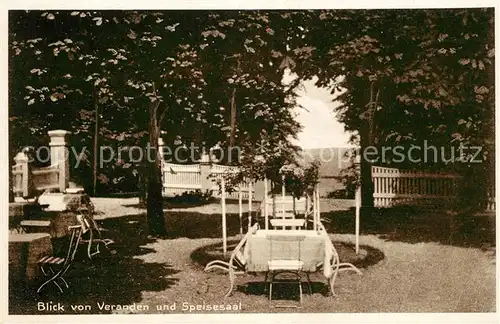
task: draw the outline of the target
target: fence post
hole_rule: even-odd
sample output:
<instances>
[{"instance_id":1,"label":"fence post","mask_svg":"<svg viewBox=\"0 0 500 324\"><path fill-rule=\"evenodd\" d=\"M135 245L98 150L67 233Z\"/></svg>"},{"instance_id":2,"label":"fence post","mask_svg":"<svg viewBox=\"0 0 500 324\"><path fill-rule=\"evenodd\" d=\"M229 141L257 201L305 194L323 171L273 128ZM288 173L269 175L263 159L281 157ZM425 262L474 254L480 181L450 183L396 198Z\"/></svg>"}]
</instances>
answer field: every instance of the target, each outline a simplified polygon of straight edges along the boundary
<instances>
[{"instance_id":1,"label":"fence post","mask_svg":"<svg viewBox=\"0 0 500 324\"><path fill-rule=\"evenodd\" d=\"M30 176L28 167L29 159L27 155L23 152L19 152L14 158L16 165L19 165L22 172L21 175L15 175L15 177L21 177L21 181L20 181L22 192L22 197L26 197L29 196L29 176ZM14 183L18 183L16 179L14 179Z\"/></svg>"},{"instance_id":2,"label":"fence post","mask_svg":"<svg viewBox=\"0 0 500 324\"><path fill-rule=\"evenodd\" d=\"M69 152L68 146L67 137L71 132L64 130L54 130L47 132L50 138L50 142L51 166L57 166L59 173L59 192L65 192L66 188L68 188L70 175Z\"/></svg>"},{"instance_id":3,"label":"fence post","mask_svg":"<svg viewBox=\"0 0 500 324\"><path fill-rule=\"evenodd\" d=\"M200 161L201 184L201 190L203 193L207 191L212 190L213 184L211 177L210 179L211 169L211 163L209 154L205 152L203 152Z\"/></svg>"},{"instance_id":4,"label":"fence post","mask_svg":"<svg viewBox=\"0 0 500 324\"><path fill-rule=\"evenodd\" d=\"M160 136L158 139L158 152L160 159L161 160L163 164L164 156L164 141L162 137Z\"/></svg>"}]
</instances>

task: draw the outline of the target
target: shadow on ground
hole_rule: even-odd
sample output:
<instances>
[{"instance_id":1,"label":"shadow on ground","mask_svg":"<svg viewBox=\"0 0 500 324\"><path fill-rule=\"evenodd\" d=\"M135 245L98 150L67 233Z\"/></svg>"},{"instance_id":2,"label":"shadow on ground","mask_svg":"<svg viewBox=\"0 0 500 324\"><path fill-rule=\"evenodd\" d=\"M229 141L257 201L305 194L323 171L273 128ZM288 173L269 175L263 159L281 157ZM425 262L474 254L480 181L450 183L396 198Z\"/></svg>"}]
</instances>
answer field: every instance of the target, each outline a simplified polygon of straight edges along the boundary
<instances>
[{"instance_id":1,"label":"shadow on ground","mask_svg":"<svg viewBox=\"0 0 500 324\"><path fill-rule=\"evenodd\" d=\"M222 218L221 214L207 214L196 212L168 211L165 218L168 235L171 238L185 237L190 239L205 238L222 238ZM239 215L237 214L228 213L226 216L227 236L233 236L240 233L240 225L244 233L246 233L248 226L248 213L243 213L243 215L240 223ZM255 217L255 212L253 216Z\"/></svg>"},{"instance_id":2,"label":"shadow on ground","mask_svg":"<svg viewBox=\"0 0 500 324\"><path fill-rule=\"evenodd\" d=\"M103 255L90 261L84 256L79 255L65 277L71 286L63 294L59 293L55 285L50 284L44 288L40 294L35 293L39 283L24 290L20 289L23 285L12 285L9 289L9 314L13 315L38 314L110 314L111 310L99 309L98 304L117 305L128 305L141 302L141 292L148 291L161 291L167 289L179 280L171 277L180 271L172 268L168 265L156 263L146 263L135 257L143 255L154 251L143 246L156 240L147 237L147 223L144 215L134 215L101 221L102 226L108 230L105 235L115 240L117 253L113 255ZM53 312L40 310L38 306L49 304L56 305L59 301L64 307L64 311ZM70 305L89 305L92 310L78 311L72 310ZM53 241L54 251L65 251L64 244L58 241ZM79 251L85 252L85 248Z\"/></svg>"},{"instance_id":3,"label":"shadow on ground","mask_svg":"<svg viewBox=\"0 0 500 324\"><path fill-rule=\"evenodd\" d=\"M215 197L208 199L180 199L183 197L178 196L174 197L163 197L163 209L187 209L209 205L216 204L220 204L220 199ZM126 204L122 207L131 208L146 209L147 207L146 203L138 203L134 204ZM239 205L239 200L235 199L226 198L226 205ZM242 201L244 205L248 204L248 200L244 199ZM254 204L258 204L255 201Z\"/></svg>"},{"instance_id":4,"label":"shadow on ground","mask_svg":"<svg viewBox=\"0 0 500 324\"><path fill-rule=\"evenodd\" d=\"M360 231L362 235L371 234L377 235L381 238L390 241L397 241L409 243L432 242L463 247L473 247L486 249L495 245L495 216L452 215L441 211L425 211L407 208L386 209L374 210L371 216L365 216L360 218ZM320 214L329 233L351 234L355 232L355 212L352 210L337 211Z\"/></svg>"},{"instance_id":5,"label":"shadow on ground","mask_svg":"<svg viewBox=\"0 0 500 324\"><path fill-rule=\"evenodd\" d=\"M376 264L385 258L383 252L373 247L365 245L360 245L360 249L367 252L362 255L356 255L354 244L343 242L338 242L334 241L333 243L339 255L341 262L351 263L359 268L366 268L375 264ZM221 260L227 262L229 261L231 253L227 253L224 257L222 242L216 243L200 247L191 253L191 259L203 269L209 262L216 260ZM227 250L232 252L239 242L236 240L231 240L227 242Z\"/></svg>"},{"instance_id":6,"label":"shadow on ground","mask_svg":"<svg viewBox=\"0 0 500 324\"><path fill-rule=\"evenodd\" d=\"M274 300L298 301L299 297L299 293L298 284L285 278L279 278L281 279L274 280L272 298ZM250 295L264 296L269 297L269 285L265 283L264 278L257 280L251 281L244 285L238 285L236 289L238 291ZM319 293L324 296L329 296L330 292L327 282L315 281L315 279L311 278L311 283L307 282L306 278L302 278L302 282L301 282L303 294L308 294L310 295Z\"/></svg>"}]
</instances>

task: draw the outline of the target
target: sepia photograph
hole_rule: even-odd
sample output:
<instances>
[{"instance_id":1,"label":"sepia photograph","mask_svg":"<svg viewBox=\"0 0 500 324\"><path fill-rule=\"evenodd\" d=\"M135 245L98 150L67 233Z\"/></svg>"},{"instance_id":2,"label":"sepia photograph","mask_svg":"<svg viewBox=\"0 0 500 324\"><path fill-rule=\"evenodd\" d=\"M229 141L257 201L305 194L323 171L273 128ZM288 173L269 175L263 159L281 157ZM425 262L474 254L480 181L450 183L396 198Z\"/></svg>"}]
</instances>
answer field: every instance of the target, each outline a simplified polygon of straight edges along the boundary
<instances>
[{"instance_id":1,"label":"sepia photograph","mask_svg":"<svg viewBox=\"0 0 500 324\"><path fill-rule=\"evenodd\" d=\"M495 74L495 7L471 6L466 8L290 9L23 9L8 10L7 32L8 146L3 154L8 171L8 265L7 315L127 315L393 313L496 313Z\"/></svg>"}]
</instances>

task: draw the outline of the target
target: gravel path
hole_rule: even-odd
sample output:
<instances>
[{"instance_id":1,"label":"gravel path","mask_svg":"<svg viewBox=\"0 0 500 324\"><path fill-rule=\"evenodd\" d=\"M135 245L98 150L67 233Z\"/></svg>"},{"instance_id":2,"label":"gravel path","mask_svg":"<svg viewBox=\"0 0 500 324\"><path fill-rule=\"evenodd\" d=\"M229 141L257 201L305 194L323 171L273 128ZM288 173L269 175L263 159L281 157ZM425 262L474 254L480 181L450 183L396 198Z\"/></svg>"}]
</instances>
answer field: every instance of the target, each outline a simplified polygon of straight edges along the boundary
<instances>
[{"instance_id":1,"label":"gravel path","mask_svg":"<svg viewBox=\"0 0 500 324\"><path fill-rule=\"evenodd\" d=\"M326 297L318 293L304 296L303 308L296 310L302 312L490 312L495 310L495 266L490 255L477 249L468 249L427 243L423 244L410 244L395 242L385 242L374 236L362 237L361 243L381 249L385 254L386 258L378 264L363 270L363 276L343 272L336 284L337 297ZM175 285L163 291L143 291L141 303L151 306L149 313L162 313L170 311L157 310L156 306L177 304L177 312L182 312L182 304L194 305L232 303L241 303L241 312L289 312L295 310L288 308L270 308L265 295L252 295L237 291L226 300L223 295L228 286L227 276L215 273L205 273L190 260L190 253L201 246L218 242L217 239L193 239L180 238L173 240L163 240L144 246L155 251L138 257L146 263L163 263L182 271L171 276L178 281ZM238 278L238 284L242 285L250 281L262 281L261 277L243 276ZM353 241L350 235L333 235L332 239L342 241ZM324 280L318 273L312 280L320 282Z\"/></svg>"},{"instance_id":2,"label":"gravel path","mask_svg":"<svg viewBox=\"0 0 500 324\"><path fill-rule=\"evenodd\" d=\"M141 214L146 212L145 208L138 208L139 200L138 198L91 198L91 199L95 206L98 213L95 219L102 219ZM343 200L339 199L335 200L331 199L322 199L320 208L322 212L326 212L336 210L349 209L350 207L354 207L354 200ZM217 203L187 208L172 208L167 210L172 211L176 211L197 212L205 214L210 214L221 213L221 205ZM239 213L239 208L238 204L230 203L232 204L226 204L227 213ZM260 202L255 202L252 207L254 211L258 209ZM243 212L248 212L248 203L243 203Z\"/></svg>"},{"instance_id":3,"label":"gravel path","mask_svg":"<svg viewBox=\"0 0 500 324\"><path fill-rule=\"evenodd\" d=\"M336 283L337 297L326 297L317 292L312 295L304 295L303 307L298 309L288 308L271 308L265 295L245 293L237 290L229 299L224 299L223 295L229 284L227 276L220 273L206 273L190 259L190 255L196 248L221 241L218 239L195 239L181 238L155 241L140 247L150 252L133 258L148 264L161 264L180 271L167 276L177 282L164 290L144 288L141 292L141 300L136 303L149 306L149 310L138 313L182 313L190 310L183 310L183 306L234 304L241 305L239 312L488 312L495 311L495 271L494 254L479 249L455 247L433 243L420 243L414 244L385 241L373 235L361 236L361 243L380 249L385 255L385 259L376 265L363 270L363 276L342 272ZM93 199L97 210L104 212L105 218L145 213L141 209L125 206L134 204L134 198L111 201L104 199ZM220 212L219 204L191 208L187 210L214 214ZM244 275L237 278L237 285L244 285L249 282L262 282L264 278ZM335 241L353 242L354 236L344 235L331 235ZM313 282L324 282L324 278L319 274L312 277ZM238 205L227 205L235 210L229 212L237 212ZM176 310L170 309L175 302Z\"/></svg>"}]
</instances>

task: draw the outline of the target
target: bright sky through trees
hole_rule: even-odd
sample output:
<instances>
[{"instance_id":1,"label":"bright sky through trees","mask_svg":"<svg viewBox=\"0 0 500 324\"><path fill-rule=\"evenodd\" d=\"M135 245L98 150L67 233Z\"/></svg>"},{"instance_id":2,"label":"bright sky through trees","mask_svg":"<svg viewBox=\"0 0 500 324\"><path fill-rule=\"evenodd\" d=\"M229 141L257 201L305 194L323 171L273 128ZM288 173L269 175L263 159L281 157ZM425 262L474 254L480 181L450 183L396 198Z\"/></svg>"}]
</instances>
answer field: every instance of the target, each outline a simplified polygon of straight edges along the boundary
<instances>
[{"instance_id":1,"label":"bright sky through trees","mask_svg":"<svg viewBox=\"0 0 500 324\"><path fill-rule=\"evenodd\" d=\"M301 106L296 108L296 120L304 127L298 136L300 146L305 149L318 148L352 146L348 143L350 135L344 130L344 126L336 118L334 110L338 103L333 101L334 95L330 94L329 90L319 88L314 85L315 80L312 80L303 82L303 87L298 93L297 103ZM283 79L284 84L290 83L294 78L292 74L286 73Z\"/></svg>"}]
</instances>

